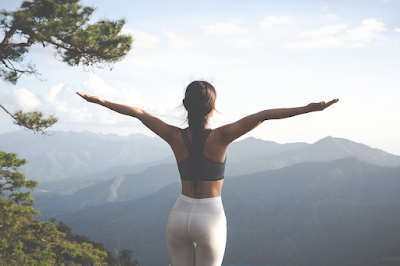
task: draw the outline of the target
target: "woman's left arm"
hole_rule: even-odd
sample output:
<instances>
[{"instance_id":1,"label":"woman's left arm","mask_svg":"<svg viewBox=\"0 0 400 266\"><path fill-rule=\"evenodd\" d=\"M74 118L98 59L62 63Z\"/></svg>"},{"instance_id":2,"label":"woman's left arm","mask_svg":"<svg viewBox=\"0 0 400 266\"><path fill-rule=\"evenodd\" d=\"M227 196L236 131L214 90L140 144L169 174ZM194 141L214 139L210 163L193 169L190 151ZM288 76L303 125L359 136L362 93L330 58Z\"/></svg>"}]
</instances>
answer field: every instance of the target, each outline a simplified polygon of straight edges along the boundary
<instances>
[{"instance_id":1,"label":"woman's left arm","mask_svg":"<svg viewBox=\"0 0 400 266\"><path fill-rule=\"evenodd\" d=\"M158 118L151 114L139 108L121 104L116 103L102 99L96 96L91 96L87 94L84 94L77 92L77 94L89 102L95 103L101 105L121 114L128 115L134 117L138 119L147 127L167 142L170 143L173 135L173 132L177 130L178 128L167 124Z\"/></svg>"}]
</instances>

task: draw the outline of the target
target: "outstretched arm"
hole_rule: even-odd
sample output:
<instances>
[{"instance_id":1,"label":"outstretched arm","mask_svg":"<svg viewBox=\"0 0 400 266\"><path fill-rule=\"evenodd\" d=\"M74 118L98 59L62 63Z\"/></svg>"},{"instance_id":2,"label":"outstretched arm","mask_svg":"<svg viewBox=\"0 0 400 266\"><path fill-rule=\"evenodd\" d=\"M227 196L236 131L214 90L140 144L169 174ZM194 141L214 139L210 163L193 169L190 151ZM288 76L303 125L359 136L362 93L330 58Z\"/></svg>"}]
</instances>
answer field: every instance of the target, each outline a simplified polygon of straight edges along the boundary
<instances>
[{"instance_id":1,"label":"outstretched arm","mask_svg":"<svg viewBox=\"0 0 400 266\"><path fill-rule=\"evenodd\" d=\"M95 103L101 105L121 114L128 115L134 117L138 119L147 127L170 144L172 134L177 128L173 126L167 124L158 118L151 114L139 108L121 104L116 103L102 99L96 96L91 96L87 94L83 94L79 92L76 93L89 102Z\"/></svg>"},{"instance_id":2,"label":"outstretched arm","mask_svg":"<svg viewBox=\"0 0 400 266\"><path fill-rule=\"evenodd\" d=\"M221 142L227 145L233 141L256 127L266 120L275 119L281 119L290 117L315 111L321 111L325 109L340 100L336 99L329 102L310 103L309 105L301 107L291 108L271 109L262 111L248 116L241 119L236 122L226 125L222 127L218 128L221 138Z\"/></svg>"}]
</instances>

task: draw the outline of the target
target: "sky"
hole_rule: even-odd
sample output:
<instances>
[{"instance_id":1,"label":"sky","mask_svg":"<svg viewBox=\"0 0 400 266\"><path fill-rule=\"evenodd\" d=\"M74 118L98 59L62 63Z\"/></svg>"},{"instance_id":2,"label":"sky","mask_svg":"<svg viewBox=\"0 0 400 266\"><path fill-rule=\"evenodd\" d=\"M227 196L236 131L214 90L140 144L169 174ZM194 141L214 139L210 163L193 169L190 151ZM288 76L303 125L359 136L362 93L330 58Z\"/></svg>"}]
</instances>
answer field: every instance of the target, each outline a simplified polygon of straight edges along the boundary
<instances>
[{"instance_id":1,"label":"sky","mask_svg":"<svg viewBox=\"0 0 400 266\"><path fill-rule=\"evenodd\" d=\"M142 108L175 126L185 127L185 114L180 108L186 86L193 80L207 80L213 84L217 92L216 112L210 122L212 128L236 121L245 116L265 109L297 107L313 102L328 101L339 97L340 102L321 112L311 113L280 120L266 121L254 130L246 134L242 139L251 136L280 143L299 142L313 143L327 136L344 138L395 154L400 156L400 73L400 0L260 1L217 1L106 1L82 0L81 4L96 7L92 22L105 18L113 20L127 19L121 34L131 34L134 38L133 48L126 57L111 68L87 70L80 66L70 67L54 58L54 49L34 44L24 62L33 62L41 74L42 81L32 76L23 76L15 86L1 80L0 101L10 112L40 110L47 114L53 114L60 119L50 130L79 131L83 130L124 135L139 133L154 136L142 123L134 118L117 114L101 106L88 103L75 94L76 90L105 99ZM0 134L20 130L6 113L0 110ZM9 10L15 10L22 1L8 1L0 0L0 7Z\"/></svg>"}]
</instances>

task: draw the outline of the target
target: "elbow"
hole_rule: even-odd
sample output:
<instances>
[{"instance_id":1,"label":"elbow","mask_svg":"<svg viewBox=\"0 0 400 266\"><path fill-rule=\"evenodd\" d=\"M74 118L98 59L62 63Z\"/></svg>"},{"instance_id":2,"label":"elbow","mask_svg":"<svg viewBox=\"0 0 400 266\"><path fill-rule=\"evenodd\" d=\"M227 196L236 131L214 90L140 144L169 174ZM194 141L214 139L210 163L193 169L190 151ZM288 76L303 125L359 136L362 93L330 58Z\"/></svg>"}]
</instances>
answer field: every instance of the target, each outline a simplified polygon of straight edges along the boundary
<instances>
[{"instance_id":1,"label":"elbow","mask_svg":"<svg viewBox=\"0 0 400 266\"><path fill-rule=\"evenodd\" d=\"M145 113L146 112L142 109L138 108L131 108L130 116L131 115L133 117L140 119L140 117L142 117Z\"/></svg>"}]
</instances>

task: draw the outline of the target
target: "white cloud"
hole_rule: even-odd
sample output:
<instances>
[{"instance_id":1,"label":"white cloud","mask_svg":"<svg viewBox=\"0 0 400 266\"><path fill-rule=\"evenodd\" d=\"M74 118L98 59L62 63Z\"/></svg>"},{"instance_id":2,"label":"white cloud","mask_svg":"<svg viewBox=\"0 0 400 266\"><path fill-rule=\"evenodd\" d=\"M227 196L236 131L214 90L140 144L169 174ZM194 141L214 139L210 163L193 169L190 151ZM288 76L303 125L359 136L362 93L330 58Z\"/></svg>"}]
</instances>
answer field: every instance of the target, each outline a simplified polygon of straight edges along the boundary
<instances>
[{"instance_id":1,"label":"white cloud","mask_svg":"<svg viewBox=\"0 0 400 266\"><path fill-rule=\"evenodd\" d=\"M240 36L246 33L247 31L248 30L239 27L235 24L231 22L229 23L219 23L212 25L207 25L198 27L206 34L209 35L232 36Z\"/></svg>"},{"instance_id":2,"label":"white cloud","mask_svg":"<svg viewBox=\"0 0 400 266\"><path fill-rule=\"evenodd\" d=\"M151 113L157 116L161 116L165 117L167 116L171 118L172 117L176 119L178 119L182 118L182 116L180 112L174 111L174 109L171 109L171 106L178 107L182 102L182 95L178 93L175 91L167 91L164 95L162 101L153 102L151 106L146 107L147 110Z\"/></svg>"},{"instance_id":3,"label":"white cloud","mask_svg":"<svg viewBox=\"0 0 400 266\"><path fill-rule=\"evenodd\" d=\"M145 102L142 97L140 93L138 93L135 89L122 87L118 92L118 102L124 104L129 105L133 105L139 107L143 107L145 106Z\"/></svg>"},{"instance_id":4,"label":"white cloud","mask_svg":"<svg viewBox=\"0 0 400 266\"><path fill-rule=\"evenodd\" d=\"M97 96L103 99L126 105L130 105L142 108L146 108L145 102L141 94L139 93L133 88L120 87L117 89L109 85L100 77L94 74L82 83L84 86L82 92L91 95ZM106 108L96 105L87 103L79 99L71 109L69 119L74 122L78 122L89 121L106 125L114 125L128 120L129 116L123 116ZM88 104L88 107L82 108L83 104Z\"/></svg>"},{"instance_id":5,"label":"white cloud","mask_svg":"<svg viewBox=\"0 0 400 266\"><path fill-rule=\"evenodd\" d=\"M20 88L22 89L15 89L13 93L13 99L18 108L19 108L25 111L37 108L41 105L41 101L31 92L24 88Z\"/></svg>"},{"instance_id":6,"label":"white cloud","mask_svg":"<svg viewBox=\"0 0 400 266\"><path fill-rule=\"evenodd\" d=\"M257 44L253 39L245 38L236 38L228 40L226 42L231 44L236 47L253 47L257 45Z\"/></svg>"},{"instance_id":7,"label":"white cloud","mask_svg":"<svg viewBox=\"0 0 400 266\"><path fill-rule=\"evenodd\" d=\"M105 108L99 108L97 111L98 122L99 122L102 124L111 125L115 125L119 119L122 119L121 115L111 111Z\"/></svg>"},{"instance_id":8,"label":"white cloud","mask_svg":"<svg viewBox=\"0 0 400 266\"><path fill-rule=\"evenodd\" d=\"M311 49L315 48L338 47L360 47L364 46L369 42L373 40L382 38L381 32L386 31L384 23L381 22L374 19L367 19L362 21L361 25L352 29L348 29L346 25L333 25L320 28L319 29L302 33L301 36L307 40L288 43L284 46L289 49Z\"/></svg>"},{"instance_id":9,"label":"white cloud","mask_svg":"<svg viewBox=\"0 0 400 266\"><path fill-rule=\"evenodd\" d=\"M44 97L44 101L51 105L52 107L56 109L56 111L63 112L65 113L69 111L69 108L67 107L67 103L66 101L62 101L56 97L60 94L59 93L63 90L64 84L62 83L60 83L50 88L50 90L45 93Z\"/></svg>"},{"instance_id":10,"label":"white cloud","mask_svg":"<svg viewBox=\"0 0 400 266\"><path fill-rule=\"evenodd\" d=\"M334 36L339 34L339 33L347 28L345 25L330 25L332 26L327 26L320 28L316 30L305 32L301 33L301 36L315 39L326 37Z\"/></svg>"},{"instance_id":11,"label":"white cloud","mask_svg":"<svg viewBox=\"0 0 400 266\"><path fill-rule=\"evenodd\" d=\"M284 25L294 21L294 18L289 16L267 16L269 17L264 17L263 21L260 24L260 26L264 29L268 30L273 28L276 26Z\"/></svg>"},{"instance_id":12,"label":"white cloud","mask_svg":"<svg viewBox=\"0 0 400 266\"><path fill-rule=\"evenodd\" d=\"M322 9L323 11L327 11L328 9L327 5L326 7L325 5Z\"/></svg>"},{"instance_id":13,"label":"white cloud","mask_svg":"<svg viewBox=\"0 0 400 266\"><path fill-rule=\"evenodd\" d=\"M324 14L326 15L322 15L322 18L328 21L334 21L339 19L339 16L334 14Z\"/></svg>"},{"instance_id":14,"label":"white cloud","mask_svg":"<svg viewBox=\"0 0 400 266\"><path fill-rule=\"evenodd\" d=\"M57 95L62 89L64 85L63 83L58 83L58 84L52 87L45 95L44 100L49 103L56 103L57 101L56 99Z\"/></svg>"},{"instance_id":15,"label":"white cloud","mask_svg":"<svg viewBox=\"0 0 400 266\"><path fill-rule=\"evenodd\" d=\"M365 19L367 20L363 20L361 25L353 29L347 30L345 33L345 39L349 41L361 41L368 42L373 39L375 39L381 37L380 33L384 31L386 31L385 26L385 24L381 22L374 19Z\"/></svg>"},{"instance_id":16,"label":"white cloud","mask_svg":"<svg viewBox=\"0 0 400 266\"><path fill-rule=\"evenodd\" d=\"M190 47L194 44L190 41L180 36L178 36L173 32L167 31L163 31L164 36L167 38L167 45L171 48L178 50L185 49Z\"/></svg>"},{"instance_id":17,"label":"white cloud","mask_svg":"<svg viewBox=\"0 0 400 266\"><path fill-rule=\"evenodd\" d=\"M85 94L86 93L100 97L109 100L114 100L115 96L117 92L115 89L105 83L103 79L94 74L92 74L83 82Z\"/></svg>"},{"instance_id":18,"label":"white cloud","mask_svg":"<svg viewBox=\"0 0 400 266\"><path fill-rule=\"evenodd\" d=\"M82 92L91 95L100 97L100 98L125 104L129 105L142 106L145 104L143 99L140 93L139 93L133 88L120 87L119 89L116 89L106 83L103 79L93 73L90 77L83 82L84 87Z\"/></svg>"},{"instance_id":19,"label":"white cloud","mask_svg":"<svg viewBox=\"0 0 400 266\"><path fill-rule=\"evenodd\" d=\"M395 32L400 33L400 28L395 28Z\"/></svg>"},{"instance_id":20,"label":"white cloud","mask_svg":"<svg viewBox=\"0 0 400 266\"><path fill-rule=\"evenodd\" d=\"M71 108L69 115L69 120L72 122L87 122L92 121L92 115L86 107L79 108L73 107L75 108Z\"/></svg>"},{"instance_id":21,"label":"white cloud","mask_svg":"<svg viewBox=\"0 0 400 266\"><path fill-rule=\"evenodd\" d=\"M159 42L160 44L160 39L158 36L150 34L140 31L135 31L127 29L122 29L122 33L132 35L134 39L133 46L135 48L154 48Z\"/></svg>"}]
</instances>

